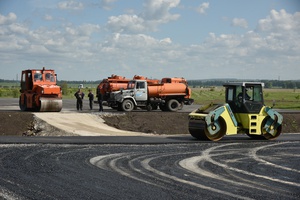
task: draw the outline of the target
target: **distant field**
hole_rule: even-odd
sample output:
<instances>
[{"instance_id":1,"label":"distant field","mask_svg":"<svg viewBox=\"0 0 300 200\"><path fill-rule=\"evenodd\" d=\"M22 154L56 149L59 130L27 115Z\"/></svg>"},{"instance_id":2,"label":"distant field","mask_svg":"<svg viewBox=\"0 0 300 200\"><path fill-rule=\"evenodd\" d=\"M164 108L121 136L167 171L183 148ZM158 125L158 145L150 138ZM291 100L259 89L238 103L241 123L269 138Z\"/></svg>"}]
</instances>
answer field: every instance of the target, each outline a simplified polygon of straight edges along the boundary
<instances>
[{"instance_id":1,"label":"distant field","mask_svg":"<svg viewBox=\"0 0 300 200\"><path fill-rule=\"evenodd\" d=\"M274 100L275 102L275 108L286 109L300 109L300 89L264 89L264 98L266 106L272 106ZM212 102L215 103L224 103L225 99L225 92L224 88L220 86L221 87L201 88L192 88L192 97L195 101L195 104L208 104ZM3 83L3 81L0 85L0 98L10 97L17 98L19 97L19 83ZM74 94L78 88L78 85L74 84L68 84L67 88L63 88L63 98L69 99L70 98L74 98ZM97 84L85 84L83 90L87 95L89 89L93 89L92 90L95 95L96 91Z\"/></svg>"},{"instance_id":2,"label":"distant field","mask_svg":"<svg viewBox=\"0 0 300 200\"><path fill-rule=\"evenodd\" d=\"M265 89L263 90L264 94L264 98L266 106L271 106L273 105L273 101L275 101L275 108L286 109L300 109L300 89ZM225 100L225 91L223 87L217 87L213 88L192 88L192 97L195 101L196 104L208 104L212 102L215 103L223 103Z\"/></svg>"}]
</instances>

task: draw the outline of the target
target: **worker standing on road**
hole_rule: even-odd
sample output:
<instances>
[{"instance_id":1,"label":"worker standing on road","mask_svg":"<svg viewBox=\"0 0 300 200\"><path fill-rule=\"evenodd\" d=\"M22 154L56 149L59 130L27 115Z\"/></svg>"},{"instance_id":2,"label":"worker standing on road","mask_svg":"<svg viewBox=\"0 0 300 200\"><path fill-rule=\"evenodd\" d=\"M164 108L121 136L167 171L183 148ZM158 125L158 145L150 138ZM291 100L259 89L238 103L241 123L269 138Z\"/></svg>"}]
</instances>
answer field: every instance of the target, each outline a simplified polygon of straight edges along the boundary
<instances>
[{"instance_id":1,"label":"worker standing on road","mask_svg":"<svg viewBox=\"0 0 300 200\"><path fill-rule=\"evenodd\" d=\"M73 95L75 96L77 100L76 105L77 110L80 110L78 109L82 110L83 104L84 95L86 95L80 90L82 89L78 89L78 91Z\"/></svg>"},{"instance_id":2,"label":"worker standing on road","mask_svg":"<svg viewBox=\"0 0 300 200\"><path fill-rule=\"evenodd\" d=\"M94 95L90 89L88 94L89 100L90 111L91 110L93 109L93 105Z\"/></svg>"},{"instance_id":3,"label":"worker standing on road","mask_svg":"<svg viewBox=\"0 0 300 200\"><path fill-rule=\"evenodd\" d=\"M99 87L97 87L97 98L99 106L99 111L102 112L103 110L103 104L102 106L103 99L103 95L102 95Z\"/></svg>"}]
</instances>

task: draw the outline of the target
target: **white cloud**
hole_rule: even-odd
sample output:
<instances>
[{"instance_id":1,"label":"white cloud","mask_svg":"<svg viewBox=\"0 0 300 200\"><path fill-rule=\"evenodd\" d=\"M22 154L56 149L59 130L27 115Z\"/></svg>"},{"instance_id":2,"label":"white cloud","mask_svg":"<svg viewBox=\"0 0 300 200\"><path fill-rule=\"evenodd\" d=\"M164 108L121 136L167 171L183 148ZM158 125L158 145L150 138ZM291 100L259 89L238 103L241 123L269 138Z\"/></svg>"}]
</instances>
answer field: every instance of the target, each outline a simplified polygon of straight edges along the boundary
<instances>
[{"instance_id":1,"label":"white cloud","mask_svg":"<svg viewBox=\"0 0 300 200\"><path fill-rule=\"evenodd\" d=\"M165 38L161 40L160 39L160 43L165 44L171 44L172 42L171 38Z\"/></svg>"},{"instance_id":2,"label":"white cloud","mask_svg":"<svg viewBox=\"0 0 300 200\"><path fill-rule=\"evenodd\" d=\"M179 15L177 14L172 14L168 11L171 11L169 10L178 6L180 2L180 0L147 0L145 4L144 5L144 10L142 14L141 14L145 20L148 20L157 21L160 23L166 23L170 21L175 20L179 18Z\"/></svg>"},{"instance_id":3,"label":"white cloud","mask_svg":"<svg viewBox=\"0 0 300 200\"><path fill-rule=\"evenodd\" d=\"M242 18L235 18L233 19L231 25L232 23L232 26L244 28L248 28L248 24L247 20L246 20Z\"/></svg>"},{"instance_id":4,"label":"white cloud","mask_svg":"<svg viewBox=\"0 0 300 200\"><path fill-rule=\"evenodd\" d=\"M63 1L58 3L58 8L64 10L82 10L84 7L83 3L71 0L72 1Z\"/></svg>"},{"instance_id":5,"label":"white cloud","mask_svg":"<svg viewBox=\"0 0 300 200\"><path fill-rule=\"evenodd\" d=\"M116 32L133 32L133 33L146 31L148 29L144 24L144 20L136 15L128 15L124 14L126 15L113 16L109 17L109 19L107 23L107 26L111 31Z\"/></svg>"},{"instance_id":6,"label":"white cloud","mask_svg":"<svg viewBox=\"0 0 300 200\"><path fill-rule=\"evenodd\" d=\"M15 14L11 13L6 16L0 15L0 41L1 63L12 63L5 66L15 66L26 63L31 67L52 66L57 69L60 79L81 80L83 68L90 72L96 72L88 75L91 80L97 80L114 72L130 78L134 74L156 77L167 76L182 76L189 79L196 78L224 77L249 78L276 77L281 73L293 76L299 72L300 54L300 44L296 41L300 41L299 19L300 13L290 14L283 10L279 11L272 10L268 16L258 22L257 29L246 32L240 35L236 34L222 34L210 33L207 39L200 43L188 46L176 43L167 35L161 38L147 35L145 31L151 31L160 24L172 19L170 9L179 4L176 0L174 4L170 1L146 1L153 3L146 8L151 10L156 6L161 9L159 18L152 17L149 13L145 15L133 15L125 15L113 16L108 20L107 27L115 33L105 32L100 25L89 23L76 25L67 23L51 28L44 26L33 29L29 24L18 22ZM249 69L248 74L243 77L244 69ZM295 72L288 73L284 66ZM76 68L80 71L76 75Z\"/></svg>"},{"instance_id":7,"label":"white cloud","mask_svg":"<svg viewBox=\"0 0 300 200\"><path fill-rule=\"evenodd\" d=\"M259 31L268 32L277 31L275 32L290 31L300 31L300 12L296 12L294 15L288 13L283 9L279 11L279 12L275 10L271 10L270 14L267 18L259 20L259 22L257 28Z\"/></svg>"},{"instance_id":8,"label":"white cloud","mask_svg":"<svg viewBox=\"0 0 300 200\"><path fill-rule=\"evenodd\" d=\"M15 34L27 34L29 30L28 27L27 27L22 24L17 23L13 23L8 26L10 31L14 33Z\"/></svg>"},{"instance_id":9,"label":"white cloud","mask_svg":"<svg viewBox=\"0 0 300 200\"><path fill-rule=\"evenodd\" d=\"M117 0L101 0L100 4L101 8L102 8L106 10L111 10L112 8L112 3L116 1Z\"/></svg>"},{"instance_id":10,"label":"white cloud","mask_svg":"<svg viewBox=\"0 0 300 200\"><path fill-rule=\"evenodd\" d=\"M53 19L54 18L50 15L46 14L45 13L44 18L46 21L52 21Z\"/></svg>"},{"instance_id":11,"label":"white cloud","mask_svg":"<svg viewBox=\"0 0 300 200\"><path fill-rule=\"evenodd\" d=\"M207 9L209 8L209 2L205 2L201 4L196 10L197 12L201 14L205 14Z\"/></svg>"},{"instance_id":12,"label":"white cloud","mask_svg":"<svg viewBox=\"0 0 300 200\"><path fill-rule=\"evenodd\" d=\"M178 6L181 0L147 0L144 6L143 11L139 14L125 14L117 16L110 16L106 27L114 32L138 33L150 31L156 31L158 26L161 24L167 23L173 20L177 20L180 16L179 14L171 14L169 10Z\"/></svg>"},{"instance_id":13,"label":"white cloud","mask_svg":"<svg viewBox=\"0 0 300 200\"><path fill-rule=\"evenodd\" d=\"M17 17L14 13L10 13L6 16L0 14L0 25L9 24L15 21L16 21Z\"/></svg>"}]
</instances>

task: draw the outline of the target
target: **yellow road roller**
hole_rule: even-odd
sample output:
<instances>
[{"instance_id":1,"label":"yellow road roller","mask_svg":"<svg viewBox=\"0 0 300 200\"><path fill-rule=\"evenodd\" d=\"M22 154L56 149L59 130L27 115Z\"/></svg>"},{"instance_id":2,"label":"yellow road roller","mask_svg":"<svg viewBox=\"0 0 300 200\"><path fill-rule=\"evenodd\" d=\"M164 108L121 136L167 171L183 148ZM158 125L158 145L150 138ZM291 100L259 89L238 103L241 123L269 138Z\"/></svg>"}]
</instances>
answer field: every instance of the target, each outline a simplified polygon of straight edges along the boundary
<instances>
[{"instance_id":1,"label":"yellow road roller","mask_svg":"<svg viewBox=\"0 0 300 200\"><path fill-rule=\"evenodd\" d=\"M283 118L282 115L270 107L264 105L263 92L264 83L258 82L234 82L230 83L227 83L223 85L226 89L225 95L226 103L224 104L211 104L204 106L202 106L189 114L189 131L191 135L197 139L204 140L218 141L226 135L245 134L254 139L265 139L269 140L277 138L281 134Z\"/></svg>"}]
</instances>

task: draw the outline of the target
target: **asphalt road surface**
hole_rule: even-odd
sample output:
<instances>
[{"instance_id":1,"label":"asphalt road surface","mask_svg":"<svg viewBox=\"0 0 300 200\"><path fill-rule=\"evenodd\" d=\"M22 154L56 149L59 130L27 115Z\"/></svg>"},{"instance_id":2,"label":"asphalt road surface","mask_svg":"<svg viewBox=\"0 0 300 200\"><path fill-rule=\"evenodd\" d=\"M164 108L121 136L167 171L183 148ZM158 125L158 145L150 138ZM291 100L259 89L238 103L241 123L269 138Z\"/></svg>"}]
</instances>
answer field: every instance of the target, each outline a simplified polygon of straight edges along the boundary
<instances>
[{"instance_id":1,"label":"asphalt road surface","mask_svg":"<svg viewBox=\"0 0 300 200\"><path fill-rule=\"evenodd\" d=\"M299 141L269 142L225 142L221 143L203 142L174 144L170 143L164 144L104 144L90 145L84 144L80 145L72 144L0 144L1 153L0 166L0 198L7 199L300 199L300 157L298 153L300 149L300 145Z\"/></svg>"},{"instance_id":2,"label":"asphalt road surface","mask_svg":"<svg viewBox=\"0 0 300 200\"><path fill-rule=\"evenodd\" d=\"M300 199L300 134L284 134L275 141L263 141L251 140L247 136L225 137L221 142L203 142L195 140L188 136L150 137L135 136L119 137L0 137L0 199L161 199L277 199ZM72 110L74 105L70 100L70 107L63 108Z\"/></svg>"}]
</instances>

